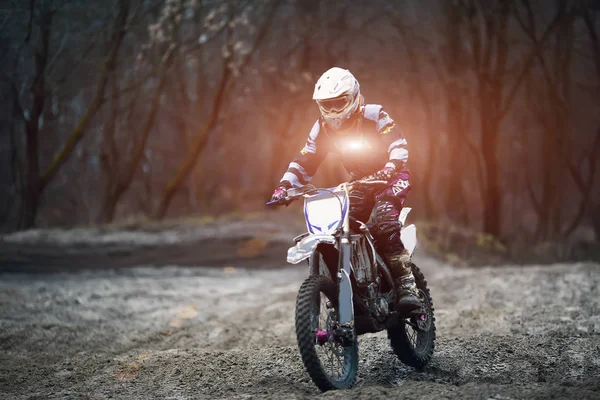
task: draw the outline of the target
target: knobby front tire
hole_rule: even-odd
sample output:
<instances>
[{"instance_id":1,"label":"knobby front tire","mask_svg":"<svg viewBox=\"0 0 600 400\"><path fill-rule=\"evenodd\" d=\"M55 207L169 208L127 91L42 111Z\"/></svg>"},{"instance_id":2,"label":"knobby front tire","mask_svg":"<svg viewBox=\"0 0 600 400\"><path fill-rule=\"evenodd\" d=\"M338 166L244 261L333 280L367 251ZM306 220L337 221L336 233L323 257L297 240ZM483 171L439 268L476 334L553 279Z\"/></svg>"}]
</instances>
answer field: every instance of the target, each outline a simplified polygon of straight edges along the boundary
<instances>
[{"instance_id":1,"label":"knobby front tire","mask_svg":"<svg viewBox=\"0 0 600 400\"><path fill-rule=\"evenodd\" d=\"M358 343L355 336L353 345L345 347L335 341L332 335L328 335L327 341L320 344L317 339L317 330L331 332L337 325L337 291L335 283L327 276L310 275L301 286L297 297L296 308L295 325L297 340L302 360L311 379L321 391L350 388L355 384L358 365Z\"/></svg>"}]
</instances>

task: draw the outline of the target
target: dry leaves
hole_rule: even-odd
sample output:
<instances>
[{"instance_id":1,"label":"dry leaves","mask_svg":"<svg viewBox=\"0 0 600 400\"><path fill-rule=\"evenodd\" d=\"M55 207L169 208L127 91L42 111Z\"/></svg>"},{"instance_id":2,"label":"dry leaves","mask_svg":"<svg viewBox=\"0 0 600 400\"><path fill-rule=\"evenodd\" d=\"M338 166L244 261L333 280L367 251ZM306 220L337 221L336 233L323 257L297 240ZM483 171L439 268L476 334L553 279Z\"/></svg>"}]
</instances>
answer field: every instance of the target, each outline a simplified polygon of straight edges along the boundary
<instances>
[{"instance_id":1,"label":"dry leaves","mask_svg":"<svg viewBox=\"0 0 600 400\"><path fill-rule=\"evenodd\" d=\"M224 273L227 274L232 274L236 272L236 268L232 267L224 267L223 270Z\"/></svg>"},{"instance_id":2,"label":"dry leaves","mask_svg":"<svg viewBox=\"0 0 600 400\"><path fill-rule=\"evenodd\" d=\"M250 239L244 242L240 248L238 248L237 255L243 258L252 258L260 255L266 246L268 241L262 238L256 238Z\"/></svg>"},{"instance_id":3,"label":"dry leaves","mask_svg":"<svg viewBox=\"0 0 600 400\"><path fill-rule=\"evenodd\" d=\"M195 318L198 314L197 307L194 305L187 305L176 313L177 318L170 321L168 325L173 328L182 328L185 324L184 320L191 319ZM173 331L169 331L169 333L162 333L166 336L170 335Z\"/></svg>"},{"instance_id":4,"label":"dry leaves","mask_svg":"<svg viewBox=\"0 0 600 400\"><path fill-rule=\"evenodd\" d=\"M194 318L198 315L197 308L196 306L192 305L188 305L181 310L177 313L177 317L181 319L190 319Z\"/></svg>"},{"instance_id":5,"label":"dry leaves","mask_svg":"<svg viewBox=\"0 0 600 400\"><path fill-rule=\"evenodd\" d=\"M169 326L175 328L179 328L183 327L184 323L182 320L172 320L169 322Z\"/></svg>"},{"instance_id":6,"label":"dry leaves","mask_svg":"<svg viewBox=\"0 0 600 400\"><path fill-rule=\"evenodd\" d=\"M139 374L141 368L141 364L137 362L129 362L116 371L114 375L115 379L122 381L129 381L135 379Z\"/></svg>"}]
</instances>

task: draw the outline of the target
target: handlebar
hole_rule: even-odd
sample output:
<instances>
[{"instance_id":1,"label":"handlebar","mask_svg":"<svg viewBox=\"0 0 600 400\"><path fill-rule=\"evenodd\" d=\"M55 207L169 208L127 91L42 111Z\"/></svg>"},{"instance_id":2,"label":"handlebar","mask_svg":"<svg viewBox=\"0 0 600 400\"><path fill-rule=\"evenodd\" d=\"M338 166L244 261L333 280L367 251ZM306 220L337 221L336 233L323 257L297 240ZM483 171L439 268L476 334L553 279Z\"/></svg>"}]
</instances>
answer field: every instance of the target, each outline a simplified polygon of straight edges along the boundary
<instances>
[{"instance_id":1,"label":"handlebar","mask_svg":"<svg viewBox=\"0 0 600 400\"><path fill-rule=\"evenodd\" d=\"M304 197L320 190L314 186L309 184L300 187L287 189L288 196L286 198L278 200L272 200L266 203L266 205L284 205L288 204L299 197ZM361 179L343 183L334 188L325 190L333 191L342 189L345 187L351 190L353 186L362 185L386 185L390 182L383 180L372 180L369 177Z\"/></svg>"}]
</instances>

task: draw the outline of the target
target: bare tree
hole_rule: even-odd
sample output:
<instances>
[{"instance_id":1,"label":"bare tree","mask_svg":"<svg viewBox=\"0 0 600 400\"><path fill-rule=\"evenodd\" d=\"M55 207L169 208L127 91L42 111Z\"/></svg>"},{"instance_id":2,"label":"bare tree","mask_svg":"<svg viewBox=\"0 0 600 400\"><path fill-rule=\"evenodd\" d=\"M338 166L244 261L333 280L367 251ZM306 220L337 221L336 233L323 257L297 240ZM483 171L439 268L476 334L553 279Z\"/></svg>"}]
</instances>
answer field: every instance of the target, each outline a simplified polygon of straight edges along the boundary
<instances>
[{"instance_id":1,"label":"bare tree","mask_svg":"<svg viewBox=\"0 0 600 400\"><path fill-rule=\"evenodd\" d=\"M437 211L431 194L432 182L437 166L437 157L439 145L439 141L433 135L438 129L439 120L433 110L432 105L434 96L428 92L422 79L418 79L419 73L423 71L431 55L423 46L425 40L410 34L410 29L406 29L406 23L403 19L401 14L396 10L392 10L389 15L393 26L398 32L406 49L408 69L409 73L416 78L410 80L410 88L415 93L418 98L424 114L424 122L428 136L428 147L426 153L425 165L427 165L419 185L422 189L424 198L425 213L432 218L437 218Z\"/></svg>"},{"instance_id":2,"label":"bare tree","mask_svg":"<svg viewBox=\"0 0 600 400\"><path fill-rule=\"evenodd\" d=\"M210 115L204 126L197 135L184 161L174 176L164 189L156 214L156 218L163 218L166 214L171 201L174 195L180 188L184 180L192 170L205 147L209 136L218 123L220 112L235 82L235 78L241 74L250 61L250 57L260 45L269 29L279 5L278 1L274 1L270 4L263 23L256 35L251 49L246 55L242 56L238 66L234 66L234 33L230 23L227 23L225 34L225 45L222 64L222 72L219 78L213 99ZM234 5L229 3L229 21L233 20L235 16Z\"/></svg>"},{"instance_id":3,"label":"bare tree","mask_svg":"<svg viewBox=\"0 0 600 400\"><path fill-rule=\"evenodd\" d=\"M116 207L120 199L130 186L143 158L149 135L154 123L159 107L159 101L164 89L168 70L171 65L176 48L173 43L166 51L160 61L158 76L158 82L151 100L150 107L143 124L134 141L131 151L126 152L131 154L119 154L115 147L114 138L110 133L114 134L114 126L109 127L109 135L107 138L107 145L110 150L112 159L110 175L112 179L107 180L107 186L100 215L100 222L110 222L114 219Z\"/></svg>"},{"instance_id":4,"label":"bare tree","mask_svg":"<svg viewBox=\"0 0 600 400\"><path fill-rule=\"evenodd\" d=\"M502 1L486 2L473 0L465 2L465 9L469 33L468 38L471 51L471 63L475 77L475 100L479 107L479 121L481 136L481 150L484 162L486 183L482 190L482 195L484 207L483 230L495 236L501 237L501 223L503 218L502 195L500 174L501 168L498 158L498 149L501 133L501 124L513 104L518 90L532 65L536 55L551 33L555 29L563 15L563 9L559 9L552 20L545 29L539 42L539 46L533 46L525 55L522 62L517 62L513 67L509 64L511 57L509 53L510 17L514 10L511 3ZM517 69L512 80L510 71Z\"/></svg>"},{"instance_id":5,"label":"bare tree","mask_svg":"<svg viewBox=\"0 0 600 400\"><path fill-rule=\"evenodd\" d=\"M42 194L48 185L53 179L60 168L70 156L83 135L92 118L101 106L108 77L113 69L119 48L125 33L125 27L129 10L129 0L119 0L119 11L114 23L112 35L107 54L105 58L104 68L97 87L95 96L68 139L48 166L42 171L39 163L40 159L39 136L42 116L46 105L46 75L50 56L49 51L50 37L53 17L56 12L53 2L45 1L39 4L34 0L30 0L30 15L25 43L33 50L35 67L31 86L30 97L28 101L32 105L26 110L19 102L19 113L26 124L26 185L23 192L23 210L20 226L25 229L34 225ZM35 35L31 34L35 28L39 33Z\"/></svg>"}]
</instances>

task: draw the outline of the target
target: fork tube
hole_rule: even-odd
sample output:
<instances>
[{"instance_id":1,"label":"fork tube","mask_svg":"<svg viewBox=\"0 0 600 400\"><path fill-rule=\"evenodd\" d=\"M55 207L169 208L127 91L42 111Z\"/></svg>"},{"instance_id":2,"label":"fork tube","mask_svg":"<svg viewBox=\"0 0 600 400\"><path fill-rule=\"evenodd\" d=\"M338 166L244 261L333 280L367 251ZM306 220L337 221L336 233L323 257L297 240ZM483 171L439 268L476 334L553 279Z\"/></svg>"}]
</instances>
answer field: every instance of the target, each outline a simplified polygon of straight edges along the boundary
<instances>
[{"instance_id":1,"label":"fork tube","mask_svg":"<svg viewBox=\"0 0 600 400\"><path fill-rule=\"evenodd\" d=\"M353 324L354 315L353 306L353 298L352 287L350 278L351 270L350 259L352 250L350 238L349 215L349 209L344 218L342 231L341 235L340 252L338 272L339 292L339 320L340 324ZM344 190L346 193L346 200L349 204L349 199L347 187L344 184Z\"/></svg>"}]
</instances>

